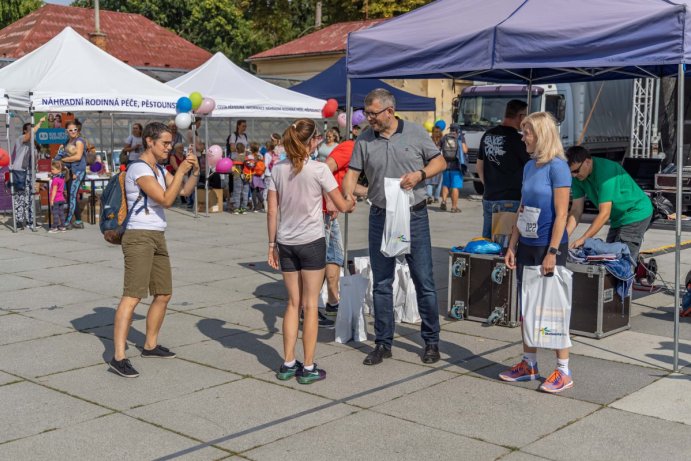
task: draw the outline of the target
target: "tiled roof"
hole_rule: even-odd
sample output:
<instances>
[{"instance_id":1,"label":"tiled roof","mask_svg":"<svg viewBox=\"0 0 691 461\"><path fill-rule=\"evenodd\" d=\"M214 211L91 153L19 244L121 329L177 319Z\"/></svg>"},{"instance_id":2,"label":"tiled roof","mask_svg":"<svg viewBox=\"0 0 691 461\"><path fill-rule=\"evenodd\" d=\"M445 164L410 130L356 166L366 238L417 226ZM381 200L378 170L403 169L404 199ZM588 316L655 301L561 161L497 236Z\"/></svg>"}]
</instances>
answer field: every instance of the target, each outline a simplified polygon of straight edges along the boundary
<instances>
[{"instance_id":1,"label":"tiled roof","mask_svg":"<svg viewBox=\"0 0 691 461\"><path fill-rule=\"evenodd\" d=\"M386 20L384 19L377 19L373 20L355 21L332 24L322 29L309 34L276 47L251 56L248 61L260 60L270 58L317 54L343 53L346 48L347 37L349 33L368 28Z\"/></svg>"},{"instance_id":2,"label":"tiled roof","mask_svg":"<svg viewBox=\"0 0 691 461\"><path fill-rule=\"evenodd\" d=\"M211 57L210 53L140 15L100 10L101 32L107 35L106 52L134 67L151 67L181 69L194 69ZM94 11L91 9L50 4L44 6L6 27L0 31L0 58L18 59L44 44L68 26L72 28L86 38L94 31Z\"/></svg>"}]
</instances>

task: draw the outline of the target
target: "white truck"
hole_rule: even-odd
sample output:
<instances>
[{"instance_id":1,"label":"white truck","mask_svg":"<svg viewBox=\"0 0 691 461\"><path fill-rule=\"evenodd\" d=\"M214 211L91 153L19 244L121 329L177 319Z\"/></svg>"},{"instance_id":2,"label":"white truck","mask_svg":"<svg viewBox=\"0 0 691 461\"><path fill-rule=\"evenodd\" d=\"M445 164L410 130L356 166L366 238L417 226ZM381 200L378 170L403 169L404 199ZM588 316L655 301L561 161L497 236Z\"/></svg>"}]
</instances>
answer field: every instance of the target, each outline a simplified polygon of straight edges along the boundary
<instances>
[{"instance_id":1,"label":"white truck","mask_svg":"<svg viewBox=\"0 0 691 461\"><path fill-rule=\"evenodd\" d=\"M536 85L532 86L531 112L544 111L551 112L558 121L563 145L565 149L572 145L580 143L594 154L620 161L626 156L630 143L632 104L633 106L633 80L628 80L615 81L560 84ZM461 95L453 101L453 120L461 126L469 150L468 157L469 173L475 177L474 185L476 192L482 193L483 187L478 178L475 167L480 140L485 131L498 125L502 122L507 102L513 99L527 100L527 85L475 85L463 89Z\"/></svg>"}]
</instances>

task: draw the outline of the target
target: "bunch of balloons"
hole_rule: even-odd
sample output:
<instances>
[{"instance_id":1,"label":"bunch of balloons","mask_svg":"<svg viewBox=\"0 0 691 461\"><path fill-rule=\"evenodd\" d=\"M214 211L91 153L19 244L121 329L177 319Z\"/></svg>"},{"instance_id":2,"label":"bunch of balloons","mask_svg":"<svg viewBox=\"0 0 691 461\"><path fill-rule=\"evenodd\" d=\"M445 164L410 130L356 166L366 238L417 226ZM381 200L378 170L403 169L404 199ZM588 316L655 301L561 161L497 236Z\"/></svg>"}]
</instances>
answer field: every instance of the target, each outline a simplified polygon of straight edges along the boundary
<instances>
[{"instance_id":1,"label":"bunch of balloons","mask_svg":"<svg viewBox=\"0 0 691 461\"><path fill-rule=\"evenodd\" d=\"M175 120L176 126L180 129L188 129L194 121L193 113L200 115L208 115L212 113L215 108L216 102L211 98L204 98L200 93L195 91L190 94L189 97L180 97L176 104L176 110L177 114Z\"/></svg>"},{"instance_id":2,"label":"bunch of balloons","mask_svg":"<svg viewBox=\"0 0 691 461\"><path fill-rule=\"evenodd\" d=\"M329 118L333 117L336 113L338 109L338 103L336 99L328 99L324 106L322 110L322 114L323 118Z\"/></svg>"},{"instance_id":3,"label":"bunch of balloons","mask_svg":"<svg viewBox=\"0 0 691 461\"><path fill-rule=\"evenodd\" d=\"M425 129L429 132L433 132L432 131L434 127L439 128L443 132L446 128L446 123L443 119L439 119L434 122L430 120L426 121L423 125Z\"/></svg>"}]
</instances>

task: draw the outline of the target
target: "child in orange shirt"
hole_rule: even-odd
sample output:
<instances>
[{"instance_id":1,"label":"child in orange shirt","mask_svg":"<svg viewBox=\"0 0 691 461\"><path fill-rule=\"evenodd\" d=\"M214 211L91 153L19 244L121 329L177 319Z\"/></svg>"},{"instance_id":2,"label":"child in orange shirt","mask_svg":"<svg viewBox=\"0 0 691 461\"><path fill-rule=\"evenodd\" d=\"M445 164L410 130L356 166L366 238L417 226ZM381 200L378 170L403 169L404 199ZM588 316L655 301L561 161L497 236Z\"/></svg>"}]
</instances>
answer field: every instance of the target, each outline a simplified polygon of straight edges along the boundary
<instances>
[{"instance_id":1,"label":"child in orange shirt","mask_svg":"<svg viewBox=\"0 0 691 461\"><path fill-rule=\"evenodd\" d=\"M263 177L266 169L263 158L259 152L259 145L256 143L252 143L250 147L252 160L253 164L251 180L251 189L253 208L254 212L264 211L264 207L263 194L265 186Z\"/></svg>"}]
</instances>

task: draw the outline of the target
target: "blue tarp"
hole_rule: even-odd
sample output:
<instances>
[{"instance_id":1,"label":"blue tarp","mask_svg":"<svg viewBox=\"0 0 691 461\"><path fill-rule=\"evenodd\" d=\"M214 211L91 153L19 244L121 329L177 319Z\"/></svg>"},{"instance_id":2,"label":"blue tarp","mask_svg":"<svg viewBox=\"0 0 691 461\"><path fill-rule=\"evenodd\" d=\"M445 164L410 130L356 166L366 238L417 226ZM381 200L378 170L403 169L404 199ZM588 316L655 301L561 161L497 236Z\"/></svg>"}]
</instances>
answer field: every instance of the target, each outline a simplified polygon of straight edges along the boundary
<instances>
[{"instance_id":1,"label":"blue tarp","mask_svg":"<svg viewBox=\"0 0 691 461\"><path fill-rule=\"evenodd\" d=\"M307 95L323 99L333 98L337 100L341 108L346 106L346 60L343 58L319 74L289 89ZM372 90L378 88L384 88L393 93L396 99L396 109L402 111L435 111L436 103L434 98L429 98L412 94L391 86L377 79L361 79L352 81L351 90L353 106L358 107L362 106L365 96Z\"/></svg>"},{"instance_id":2,"label":"blue tarp","mask_svg":"<svg viewBox=\"0 0 691 461\"><path fill-rule=\"evenodd\" d=\"M347 70L350 78L463 78L473 80L512 82L550 82L617 79L671 75L677 74L677 64L691 62L691 39L684 31L691 31L691 0L438 0L409 13L349 35L347 50Z\"/></svg>"}]
</instances>

